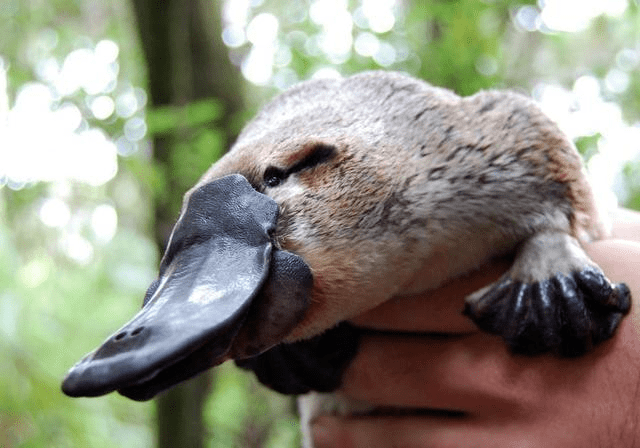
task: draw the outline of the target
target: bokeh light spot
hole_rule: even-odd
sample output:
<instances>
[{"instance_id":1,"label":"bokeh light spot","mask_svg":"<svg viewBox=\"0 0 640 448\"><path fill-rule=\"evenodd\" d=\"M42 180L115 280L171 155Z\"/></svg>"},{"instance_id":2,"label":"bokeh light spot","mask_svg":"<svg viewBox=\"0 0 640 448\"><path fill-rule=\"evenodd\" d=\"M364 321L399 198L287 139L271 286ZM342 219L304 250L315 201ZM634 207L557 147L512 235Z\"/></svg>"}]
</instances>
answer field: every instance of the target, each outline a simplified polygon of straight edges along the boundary
<instances>
[{"instance_id":1,"label":"bokeh light spot","mask_svg":"<svg viewBox=\"0 0 640 448\"><path fill-rule=\"evenodd\" d=\"M112 240L117 230L118 220L117 212L113 206L109 204L101 204L95 208L91 216L91 226L96 239L100 244L105 244Z\"/></svg>"},{"instance_id":2,"label":"bokeh light spot","mask_svg":"<svg viewBox=\"0 0 640 448\"><path fill-rule=\"evenodd\" d=\"M92 114L94 115L94 117L100 120L104 120L110 117L114 113L115 109L115 104L112 98L106 95L102 95L93 99L90 106Z\"/></svg>"},{"instance_id":3,"label":"bokeh light spot","mask_svg":"<svg viewBox=\"0 0 640 448\"><path fill-rule=\"evenodd\" d=\"M55 197L46 199L41 206L39 212L39 216L44 225L51 228L65 228L71 217L71 213L68 205L60 198Z\"/></svg>"}]
</instances>

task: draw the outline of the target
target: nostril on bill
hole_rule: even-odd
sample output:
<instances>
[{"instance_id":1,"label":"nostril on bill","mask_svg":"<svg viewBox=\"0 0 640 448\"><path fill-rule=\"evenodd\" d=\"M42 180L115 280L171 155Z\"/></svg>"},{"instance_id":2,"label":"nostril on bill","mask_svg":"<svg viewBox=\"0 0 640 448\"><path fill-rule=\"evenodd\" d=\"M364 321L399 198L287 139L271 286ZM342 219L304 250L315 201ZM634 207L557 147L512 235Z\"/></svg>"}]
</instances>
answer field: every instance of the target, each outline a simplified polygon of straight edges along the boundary
<instances>
[{"instance_id":1,"label":"nostril on bill","mask_svg":"<svg viewBox=\"0 0 640 448\"><path fill-rule=\"evenodd\" d=\"M132 337L134 337L142 333L145 329L144 325L135 329L130 333L126 331L120 333L115 336L113 340L117 342L122 340L126 338L127 336Z\"/></svg>"},{"instance_id":2,"label":"nostril on bill","mask_svg":"<svg viewBox=\"0 0 640 448\"><path fill-rule=\"evenodd\" d=\"M121 332L114 337L114 341L119 341L123 339L127 336L127 333L125 332Z\"/></svg>"}]
</instances>

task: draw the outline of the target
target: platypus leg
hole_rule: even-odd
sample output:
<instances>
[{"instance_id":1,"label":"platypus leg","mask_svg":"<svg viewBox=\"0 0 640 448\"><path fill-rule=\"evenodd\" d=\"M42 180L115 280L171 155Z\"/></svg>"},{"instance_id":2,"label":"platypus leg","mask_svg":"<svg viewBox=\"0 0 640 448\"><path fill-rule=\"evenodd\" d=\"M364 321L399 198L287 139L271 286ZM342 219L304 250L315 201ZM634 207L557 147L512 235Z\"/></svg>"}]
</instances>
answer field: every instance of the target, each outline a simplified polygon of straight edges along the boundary
<instances>
[{"instance_id":1,"label":"platypus leg","mask_svg":"<svg viewBox=\"0 0 640 448\"><path fill-rule=\"evenodd\" d=\"M474 293L466 298L465 313L483 330L503 337L511 350L515 353L530 355L552 352L562 356L579 356L612 336L623 317L630 309L631 299L628 287L622 283L614 284L610 282L600 268L591 261L575 239L565 233L554 231L547 231L535 235L522 244L517 253L512 268L497 282Z\"/></svg>"}]
</instances>

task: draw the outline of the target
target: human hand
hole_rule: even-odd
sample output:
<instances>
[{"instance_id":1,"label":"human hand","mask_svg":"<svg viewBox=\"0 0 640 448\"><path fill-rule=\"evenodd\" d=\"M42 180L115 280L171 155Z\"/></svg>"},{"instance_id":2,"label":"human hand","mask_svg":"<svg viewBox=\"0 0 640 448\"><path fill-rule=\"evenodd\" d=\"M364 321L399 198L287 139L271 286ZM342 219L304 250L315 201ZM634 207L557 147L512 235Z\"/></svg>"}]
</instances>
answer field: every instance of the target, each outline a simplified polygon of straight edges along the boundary
<instances>
[{"instance_id":1,"label":"human hand","mask_svg":"<svg viewBox=\"0 0 640 448\"><path fill-rule=\"evenodd\" d=\"M627 282L636 302L627 318L623 320L616 336L582 358L562 359L548 355L534 357L512 356L500 338L480 332L460 312L467 294L496 279L509 267L506 263L494 263L482 271L451 283L431 293L390 301L354 320L355 325L384 331L363 336L359 353L346 372L340 392L349 398L371 403L381 410L373 415L338 417L325 415L318 418L313 426L315 447L319 448L334 447L390 448L455 447L631 447L640 445L640 314L637 303L640 299L640 214L627 214L613 232L613 236L627 239L601 241L588 245L587 252L613 282ZM387 411L398 408L405 410L400 414ZM443 333L437 337L429 333Z\"/></svg>"}]
</instances>

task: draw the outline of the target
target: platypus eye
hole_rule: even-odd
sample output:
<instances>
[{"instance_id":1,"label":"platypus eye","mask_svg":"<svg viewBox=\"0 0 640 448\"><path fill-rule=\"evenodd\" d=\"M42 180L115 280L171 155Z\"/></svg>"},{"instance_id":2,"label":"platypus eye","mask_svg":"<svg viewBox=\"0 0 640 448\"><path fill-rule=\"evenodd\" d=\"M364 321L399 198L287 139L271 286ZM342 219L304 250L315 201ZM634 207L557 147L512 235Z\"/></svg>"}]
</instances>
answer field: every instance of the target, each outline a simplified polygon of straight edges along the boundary
<instances>
[{"instance_id":1,"label":"platypus eye","mask_svg":"<svg viewBox=\"0 0 640 448\"><path fill-rule=\"evenodd\" d=\"M303 158L299 160L289 168L285 170L270 165L265 171L263 177L264 184L268 187L275 187L279 185L288 178L289 175L313 168L318 165L328 162L336 155L337 151L334 146L325 144L317 144L312 147Z\"/></svg>"},{"instance_id":2,"label":"platypus eye","mask_svg":"<svg viewBox=\"0 0 640 448\"><path fill-rule=\"evenodd\" d=\"M268 187L275 187L281 184L287 177L288 173L281 169L276 167L270 166L265 171L263 176L263 180L264 184Z\"/></svg>"}]
</instances>

